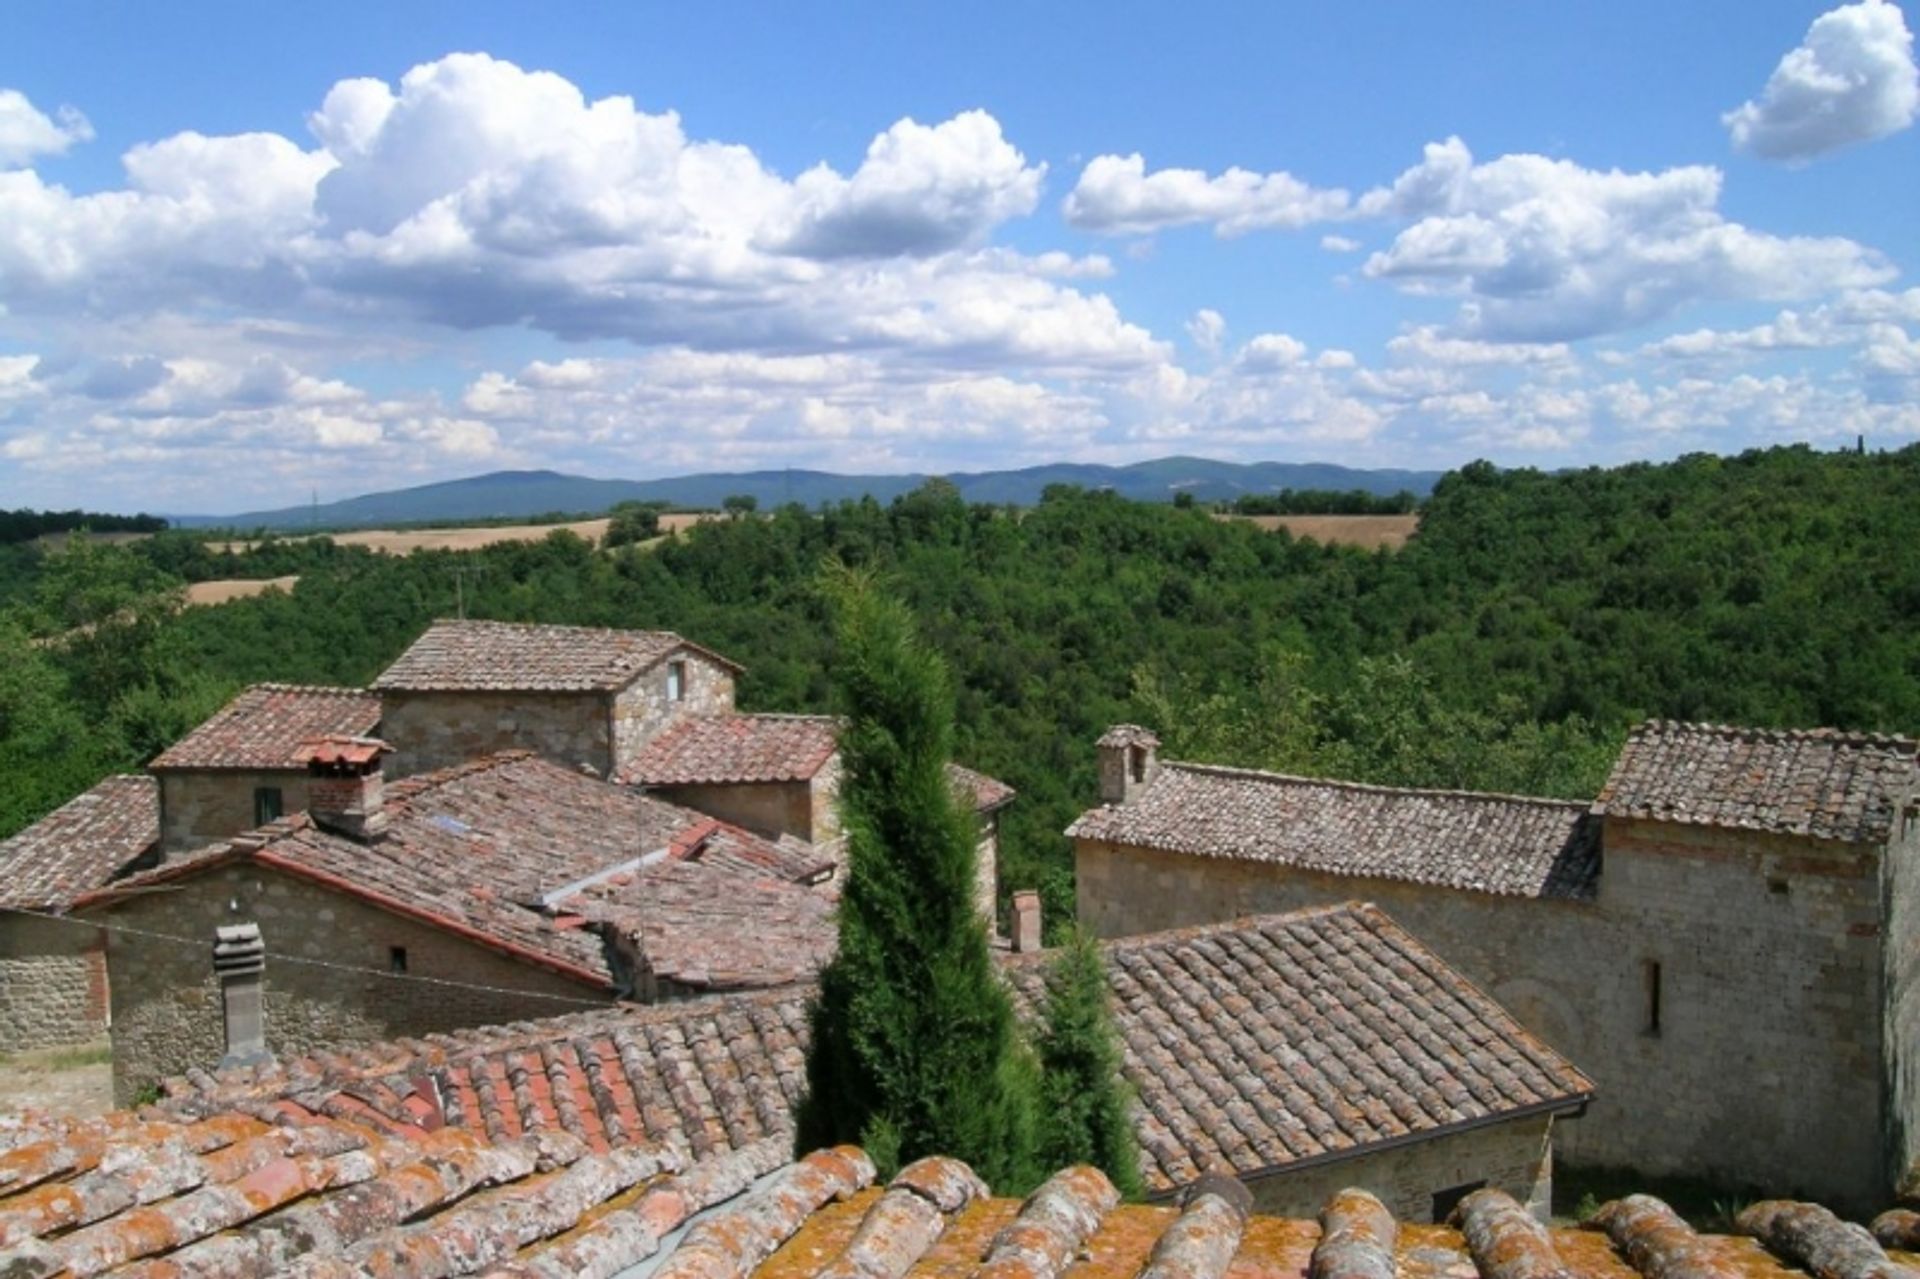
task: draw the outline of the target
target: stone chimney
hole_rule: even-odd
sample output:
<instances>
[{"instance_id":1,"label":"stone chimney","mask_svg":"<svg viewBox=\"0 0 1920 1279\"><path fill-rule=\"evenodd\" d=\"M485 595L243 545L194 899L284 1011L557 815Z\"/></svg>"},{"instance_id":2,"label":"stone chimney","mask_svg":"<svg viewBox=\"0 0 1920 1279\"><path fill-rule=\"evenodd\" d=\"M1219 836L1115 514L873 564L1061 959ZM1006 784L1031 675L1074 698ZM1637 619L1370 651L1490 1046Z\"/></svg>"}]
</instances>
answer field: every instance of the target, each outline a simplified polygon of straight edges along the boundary
<instances>
[{"instance_id":1,"label":"stone chimney","mask_svg":"<svg viewBox=\"0 0 1920 1279\"><path fill-rule=\"evenodd\" d=\"M1012 948L1017 953L1032 953L1042 949L1042 909L1039 892L1031 890L1023 890L1014 892L1012 902L1013 924Z\"/></svg>"},{"instance_id":2,"label":"stone chimney","mask_svg":"<svg viewBox=\"0 0 1920 1279\"><path fill-rule=\"evenodd\" d=\"M1150 730L1136 725L1122 724L1111 727L1097 742L1101 802L1111 805L1125 804L1137 797L1153 779L1158 767L1156 751L1161 742Z\"/></svg>"},{"instance_id":3,"label":"stone chimney","mask_svg":"<svg viewBox=\"0 0 1920 1279\"><path fill-rule=\"evenodd\" d=\"M262 985L265 965L265 947L257 923L217 927L212 963L220 985L225 1035L225 1054L219 1064L222 1068L255 1065L271 1059L266 1047Z\"/></svg>"},{"instance_id":4,"label":"stone chimney","mask_svg":"<svg viewBox=\"0 0 1920 1279\"><path fill-rule=\"evenodd\" d=\"M303 743L308 777L308 810L313 820L322 827L361 841L377 838L385 829L383 774L380 757L393 749L385 742L370 737L328 736Z\"/></svg>"}]
</instances>

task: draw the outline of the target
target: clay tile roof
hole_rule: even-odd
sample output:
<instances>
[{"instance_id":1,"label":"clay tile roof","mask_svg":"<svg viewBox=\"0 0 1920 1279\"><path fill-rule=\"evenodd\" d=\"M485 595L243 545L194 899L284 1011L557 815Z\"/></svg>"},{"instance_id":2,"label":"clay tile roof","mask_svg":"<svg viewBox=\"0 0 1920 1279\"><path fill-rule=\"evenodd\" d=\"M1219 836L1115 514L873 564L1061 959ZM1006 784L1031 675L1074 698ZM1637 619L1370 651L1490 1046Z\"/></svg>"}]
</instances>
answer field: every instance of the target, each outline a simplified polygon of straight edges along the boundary
<instances>
[{"instance_id":1,"label":"clay tile roof","mask_svg":"<svg viewBox=\"0 0 1920 1279\"><path fill-rule=\"evenodd\" d=\"M809 980L830 960L838 943L833 904L798 884L772 875L752 875L697 863L667 862L598 883L554 906L608 927L624 937L653 976L689 990L720 991L774 986Z\"/></svg>"},{"instance_id":2,"label":"clay tile roof","mask_svg":"<svg viewBox=\"0 0 1920 1279\"><path fill-rule=\"evenodd\" d=\"M1349 904L1115 941L1103 947L1115 1016L1124 1044L1124 1070L1142 1105L1136 1123L1147 1181L1154 1190L1186 1184L1213 1167L1249 1176L1454 1126L1496 1121L1528 1111L1576 1109L1593 1091L1591 1081L1374 906ZM1045 960L1027 956L1008 968L1024 1004L1033 1008L1043 999Z\"/></svg>"},{"instance_id":3,"label":"clay tile roof","mask_svg":"<svg viewBox=\"0 0 1920 1279\"><path fill-rule=\"evenodd\" d=\"M558 926L548 913L554 895L645 857L699 858L711 837L719 836L715 861L766 866L771 874L811 871L796 854L688 810L565 769L521 751L511 751L389 784L385 791L386 833L365 843L327 830L302 815L291 816L234 841L195 851L81 899L81 907L106 906L121 896L243 857L424 921L605 990L613 986L602 943L592 932ZM724 878L729 872L717 865L692 872Z\"/></svg>"},{"instance_id":4,"label":"clay tile roof","mask_svg":"<svg viewBox=\"0 0 1920 1279\"><path fill-rule=\"evenodd\" d=\"M1338 875L1408 881L1522 897L1585 897L1594 893L1599 871L1597 827L1581 804L1533 798L1453 791L1399 789L1195 764L1165 763L1136 800L1089 810L1066 830L1070 837L1177 853L1272 863Z\"/></svg>"},{"instance_id":5,"label":"clay tile roof","mask_svg":"<svg viewBox=\"0 0 1920 1279\"><path fill-rule=\"evenodd\" d=\"M0 907L63 911L77 896L102 887L151 850L158 841L158 784L152 777L123 775L108 777L37 822L0 843Z\"/></svg>"},{"instance_id":6,"label":"clay tile roof","mask_svg":"<svg viewBox=\"0 0 1920 1279\"><path fill-rule=\"evenodd\" d=\"M1017 791L1006 783L961 765L951 763L947 765L948 775L959 795L979 813L989 813L1009 805L1017 795Z\"/></svg>"},{"instance_id":7,"label":"clay tile roof","mask_svg":"<svg viewBox=\"0 0 1920 1279\"><path fill-rule=\"evenodd\" d=\"M265 683L251 686L151 762L153 770L186 769L293 770L305 768L304 745L314 738L339 735L365 738L375 731L381 714L379 697L360 689Z\"/></svg>"},{"instance_id":8,"label":"clay tile roof","mask_svg":"<svg viewBox=\"0 0 1920 1279\"><path fill-rule=\"evenodd\" d=\"M1882 843L1888 840L1897 811L1920 790L1920 743L1910 738L1830 730L1767 730L1649 720L1632 731L1593 809L1598 815L1776 832L1853 842Z\"/></svg>"},{"instance_id":9,"label":"clay tile roof","mask_svg":"<svg viewBox=\"0 0 1920 1279\"><path fill-rule=\"evenodd\" d=\"M837 748L839 721L829 716L731 713L687 716L646 743L621 774L620 781L657 786L787 782L810 780L829 760Z\"/></svg>"},{"instance_id":10,"label":"clay tile roof","mask_svg":"<svg viewBox=\"0 0 1920 1279\"><path fill-rule=\"evenodd\" d=\"M1124 1043L1124 1070L1138 1098L1134 1125L1149 1191L1166 1195L1215 1167L1252 1177L1307 1159L1339 1159L1424 1133L1578 1106L1592 1088L1581 1074L1372 906L1347 905L1107 944L1107 972ZM196 1110L296 1095L312 1102L374 1079L405 1095L411 1078L432 1074L450 1123L506 1133L538 1118L512 1082L519 1068L561 1079L578 1103L560 1122L589 1141L684 1140L696 1150L723 1149L791 1128L790 1110L802 1086L808 986L777 991L567 1016L495 1029L358 1047L325 1057L169 1082L172 1104ZM1031 1015L1043 996L1044 956L1013 960L1006 969L1024 1014Z\"/></svg>"},{"instance_id":11,"label":"clay tile roof","mask_svg":"<svg viewBox=\"0 0 1920 1279\"><path fill-rule=\"evenodd\" d=\"M737 673L738 664L673 633L470 620L437 620L372 684L375 690L426 691L615 691L677 651L691 650Z\"/></svg>"},{"instance_id":12,"label":"clay tile roof","mask_svg":"<svg viewBox=\"0 0 1920 1279\"><path fill-rule=\"evenodd\" d=\"M1119 748L1133 746L1156 748L1162 743L1150 729L1134 724L1119 724L1111 727L1097 740L1096 746L1103 748Z\"/></svg>"}]
</instances>

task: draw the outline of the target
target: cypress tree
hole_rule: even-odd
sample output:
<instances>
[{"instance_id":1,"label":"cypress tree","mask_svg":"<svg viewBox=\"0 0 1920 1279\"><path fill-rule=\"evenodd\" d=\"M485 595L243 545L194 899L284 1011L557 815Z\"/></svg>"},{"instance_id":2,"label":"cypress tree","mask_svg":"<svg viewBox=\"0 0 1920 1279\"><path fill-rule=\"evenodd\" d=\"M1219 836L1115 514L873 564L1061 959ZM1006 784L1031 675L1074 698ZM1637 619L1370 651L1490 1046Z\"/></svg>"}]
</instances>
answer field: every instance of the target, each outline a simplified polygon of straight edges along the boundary
<instances>
[{"instance_id":1,"label":"cypress tree","mask_svg":"<svg viewBox=\"0 0 1920 1279\"><path fill-rule=\"evenodd\" d=\"M1109 1005L1109 990L1100 949L1090 934L1076 927L1069 941L1054 954L1046 979L1047 996L1038 1051L1043 1072L1042 1155L1048 1168L1087 1163L1101 1168L1127 1199L1143 1195L1138 1146L1129 1115L1131 1093L1121 1074L1121 1052Z\"/></svg>"},{"instance_id":2,"label":"cypress tree","mask_svg":"<svg viewBox=\"0 0 1920 1279\"><path fill-rule=\"evenodd\" d=\"M975 819L956 802L946 771L952 740L953 699L944 664L917 636L908 610L861 574L841 569L827 575L838 647L832 676L842 715L840 808L848 847L848 874L839 908L839 946L812 1008L806 1096L798 1114L797 1144L801 1151L844 1141L865 1144L878 1163L895 1166L936 1152L963 1159L1001 1193L1021 1193L1037 1181L1037 1078L1031 1054L1020 1041L1011 999L990 955L986 925L974 907Z\"/></svg>"}]
</instances>

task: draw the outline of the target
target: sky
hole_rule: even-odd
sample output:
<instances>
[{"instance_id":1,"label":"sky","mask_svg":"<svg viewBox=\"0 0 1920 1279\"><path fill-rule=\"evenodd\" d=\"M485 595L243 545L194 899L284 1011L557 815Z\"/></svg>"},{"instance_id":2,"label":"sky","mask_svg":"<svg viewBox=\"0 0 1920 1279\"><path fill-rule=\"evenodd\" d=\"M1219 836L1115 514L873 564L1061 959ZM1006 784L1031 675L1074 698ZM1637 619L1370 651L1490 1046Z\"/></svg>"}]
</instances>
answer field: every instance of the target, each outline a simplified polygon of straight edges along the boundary
<instances>
[{"instance_id":1,"label":"sky","mask_svg":"<svg viewBox=\"0 0 1920 1279\"><path fill-rule=\"evenodd\" d=\"M1126 462L1175 454L1388 467L1592 465L1797 442L1895 448L1920 440L1920 99L1910 15L1889 1L1431 5L591 4L82 4L10 0L0 32L0 505L223 514L519 467L628 478L793 466L857 472L988 470L1063 460Z\"/></svg>"}]
</instances>

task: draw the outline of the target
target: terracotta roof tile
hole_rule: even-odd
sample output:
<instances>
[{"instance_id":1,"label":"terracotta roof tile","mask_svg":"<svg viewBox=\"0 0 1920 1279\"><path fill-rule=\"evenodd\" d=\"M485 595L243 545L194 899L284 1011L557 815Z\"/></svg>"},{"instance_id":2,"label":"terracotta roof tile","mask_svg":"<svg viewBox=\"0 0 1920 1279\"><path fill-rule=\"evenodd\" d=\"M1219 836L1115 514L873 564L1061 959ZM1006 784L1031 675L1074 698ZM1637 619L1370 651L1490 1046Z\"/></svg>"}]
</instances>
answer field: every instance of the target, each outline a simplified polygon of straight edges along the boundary
<instances>
[{"instance_id":1,"label":"terracotta roof tile","mask_svg":"<svg viewBox=\"0 0 1920 1279\"><path fill-rule=\"evenodd\" d=\"M373 733L381 716L379 697L359 689L266 683L253 685L153 760L149 767L156 770L193 769L293 770L305 768L304 742L327 736L366 737Z\"/></svg>"},{"instance_id":2,"label":"terracotta roof tile","mask_svg":"<svg viewBox=\"0 0 1920 1279\"><path fill-rule=\"evenodd\" d=\"M470 620L437 620L373 683L374 690L435 691L601 691L619 689L675 652L689 649L735 672L738 664L673 633Z\"/></svg>"},{"instance_id":3,"label":"terracotta roof tile","mask_svg":"<svg viewBox=\"0 0 1920 1279\"><path fill-rule=\"evenodd\" d=\"M1011 803L1017 794L1014 788L1004 782L958 764L948 763L947 768L948 776L961 796L979 813L990 813Z\"/></svg>"},{"instance_id":4,"label":"terracotta roof tile","mask_svg":"<svg viewBox=\"0 0 1920 1279\"><path fill-rule=\"evenodd\" d=\"M78 896L104 886L149 852L159 842L158 783L148 776L117 775L109 777L0 844L0 907L62 911Z\"/></svg>"},{"instance_id":5,"label":"terracotta roof tile","mask_svg":"<svg viewBox=\"0 0 1920 1279\"><path fill-rule=\"evenodd\" d=\"M1105 956L1128 1077L1139 1100L1134 1121L1150 1189L1166 1193L1217 1166L1253 1176L1301 1159L1344 1155L1434 1129L1577 1105L1592 1087L1580 1073L1373 907L1348 905L1108 943ZM421 1074L435 1078L438 1096L458 1098L446 1121L497 1134L557 1124L585 1140L680 1141L699 1154L787 1131L801 1081L808 987L668 1007L614 1009L485 1031L346 1049L336 1061L299 1060L271 1068L173 1081L169 1092L184 1111L292 1096L312 1103L362 1081L387 1080L386 1114L406 1120L398 1101ZM545 1045L566 1091L583 1100L579 1116L550 1115L511 1088L510 1072L538 1059ZM1044 996L1044 955L1011 960L1006 968L1022 1010L1030 1014Z\"/></svg>"},{"instance_id":6,"label":"terracotta roof tile","mask_svg":"<svg viewBox=\"0 0 1920 1279\"><path fill-rule=\"evenodd\" d=\"M1920 741L1900 737L1821 730L1766 730L1648 720L1632 732L1593 810L1607 816L1779 832L1854 842L1881 843L1888 839L1897 811L1920 790Z\"/></svg>"},{"instance_id":7,"label":"terracotta roof tile","mask_svg":"<svg viewBox=\"0 0 1920 1279\"><path fill-rule=\"evenodd\" d=\"M1129 803L1090 809L1066 830L1070 837L1195 855L1268 862L1339 875L1398 880L1525 897L1583 897L1593 893L1599 870L1597 835L1583 805L1542 799L1464 792L1390 788L1196 764L1164 763L1143 793Z\"/></svg>"},{"instance_id":8,"label":"terracotta roof tile","mask_svg":"<svg viewBox=\"0 0 1920 1279\"><path fill-rule=\"evenodd\" d=\"M828 716L729 713L687 716L646 743L622 772L619 781L656 786L801 781L811 779L836 751L840 721Z\"/></svg>"}]
</instances>

